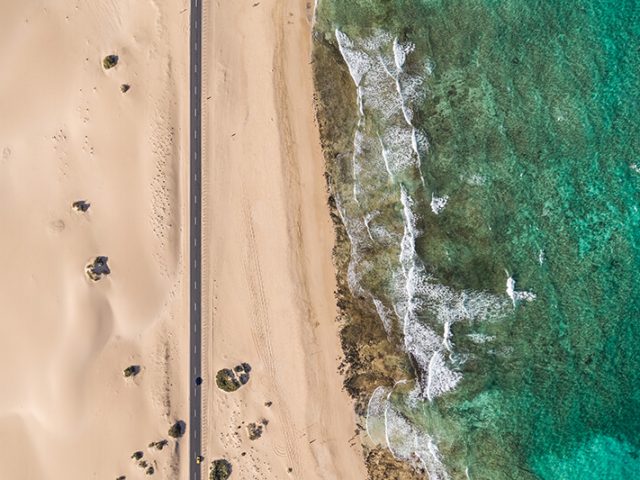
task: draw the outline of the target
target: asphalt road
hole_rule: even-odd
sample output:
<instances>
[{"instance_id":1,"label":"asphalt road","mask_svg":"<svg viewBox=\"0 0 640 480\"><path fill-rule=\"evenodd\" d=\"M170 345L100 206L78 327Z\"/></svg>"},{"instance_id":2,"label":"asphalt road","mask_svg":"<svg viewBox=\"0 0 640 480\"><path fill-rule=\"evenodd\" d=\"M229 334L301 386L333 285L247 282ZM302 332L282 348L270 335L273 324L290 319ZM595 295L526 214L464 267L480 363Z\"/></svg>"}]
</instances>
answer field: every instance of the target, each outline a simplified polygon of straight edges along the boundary
<instances>
[{"instance_id":1,"label":"asphalt road","mask_svg":"<svg viewBox=\"0 0 640 480\"><path fill-rule=\"evenodd\" d=\"M195 459L201 452L201 390L204 386L197 385L196 381L201 375L201 218L201 38L202 0L191 0L190 19L190 209L190 349L190 374L189 425L189 480L201 480L201 468L207 463L197 464Z\"/></svg>"}]
</instances>

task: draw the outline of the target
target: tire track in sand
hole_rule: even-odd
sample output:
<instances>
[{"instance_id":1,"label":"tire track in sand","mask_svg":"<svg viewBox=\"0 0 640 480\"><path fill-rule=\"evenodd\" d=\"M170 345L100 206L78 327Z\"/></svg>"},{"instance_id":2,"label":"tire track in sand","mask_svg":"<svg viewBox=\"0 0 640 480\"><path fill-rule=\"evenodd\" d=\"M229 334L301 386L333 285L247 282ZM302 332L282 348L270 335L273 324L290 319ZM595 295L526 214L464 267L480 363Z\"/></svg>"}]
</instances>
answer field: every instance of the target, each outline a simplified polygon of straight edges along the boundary
<instances>
[{"instance_id":1,"label":"tire track in sand","mask_svg":"<svg viewBox=\"0 0 640 480\"><path fill-rule=\"evenodd\" d=\"M252 311L251 328L252 338L259 356L264 365L271 384L273 395L277 402L278 407L277 412L284 436L285 448L285 454L290 466L297 472L302 472L296 441L295 429L286 401L279 388L276 372L275 358L272 345L268 302L265 294L262 270L257 252L257 243L251 209L245 196L243 200L243 213L245 229L246 249L243 259L243 271L248 284ZM278 448L274 445L275 454L281 454Z\"/></svg>"}]
</instances>

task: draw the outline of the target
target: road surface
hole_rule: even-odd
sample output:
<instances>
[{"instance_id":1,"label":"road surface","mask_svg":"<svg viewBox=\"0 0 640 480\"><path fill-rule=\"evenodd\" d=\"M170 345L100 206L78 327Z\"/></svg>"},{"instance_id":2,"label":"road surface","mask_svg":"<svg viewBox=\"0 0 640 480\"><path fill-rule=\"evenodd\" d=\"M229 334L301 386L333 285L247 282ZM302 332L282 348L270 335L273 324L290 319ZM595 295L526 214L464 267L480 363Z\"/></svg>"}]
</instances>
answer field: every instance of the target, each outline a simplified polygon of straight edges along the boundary
<instances>
[{"instance_id":1,"label":"road surface","mask_svg":"<svg viewBox=\"0 0 640 480\"><path fill-rule=\"evenodd\" d=\"M190 209L190 244L190 357L189 376L190 380L189 421L188 427L189 435L189 480L201 480L201 469L206 463L198 465L195 458L201 453L201 394L200 389L205 387L197 384L197 379L201 377L201 214L201 60L202 0L191 0L190 19Z\"/></svg>"}]
</instances>

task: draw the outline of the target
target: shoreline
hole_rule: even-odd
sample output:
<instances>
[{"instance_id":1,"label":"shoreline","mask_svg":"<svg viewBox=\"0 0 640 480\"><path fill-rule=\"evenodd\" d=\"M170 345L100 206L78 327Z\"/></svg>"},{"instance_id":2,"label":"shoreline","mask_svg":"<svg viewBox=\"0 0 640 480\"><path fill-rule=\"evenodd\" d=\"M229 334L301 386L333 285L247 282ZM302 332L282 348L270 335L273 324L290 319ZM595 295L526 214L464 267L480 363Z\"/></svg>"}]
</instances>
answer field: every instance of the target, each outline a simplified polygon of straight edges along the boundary
<instances>
[{"instance_id":1,"label":"shoreline","mask_svg":"<svg viewBox=\"0 0 640 480\"><path fill-rule=\"evenodd\" d=\"M314 92L314 106L324 155L326 184L329 193L328 208L335 232L335 242L333 254L337 286L336 297L339 313L341 343L345 358L340 370L344 377L344 386L355 403L354 407L362 425L366 424L367 406L373 392L379 386L393 387L398 379L414 377L412 361L400 346L401 338L389 338L375 309L368 299L353 294L348 283L348 270L351 259L351 243L336 205L334 176L340 177L341 158L352 154L353 133L357 120L354 114L357 110L355 87L351 76L335 43L322 38L322 32L318 28L314 33L313 56ZM425 473L417 470L406 462L396 459L385 445L374 445L365 430L361 433L364 457L369 480L384 480L390 478L401 480L418 480L424 478Z\"/></svg>"},{"instance_id":2,"label":"shoreline","mask_svg":"<svg viewBox=\"0 0 640 480\"><path fill-rule=\"evenodd\" d=\"M313 108L313 84L310 64L312 9L300 0L286 3L265 2L210 5L205 32L212 32L205 42L203 97L205 101L204 140L206 171L204 186L205 236L210 249L202 286L210 300L202 309L208 320L203 351L209 351L204 367L209 386L202 416L208 420L203 427L203 451L207 465L218 457L228 459L239 478L366 478L353 408L336 371L342 354L336 325L335 276L331 255L334 233L326 208L327 194L323 178L324 164ZM245 362L251 365L250 381L234 393L223 392L213 385L216 372ZM247 427L252 423L263 424L261 437L251 441Z\"/></svg>"}]
</instances>

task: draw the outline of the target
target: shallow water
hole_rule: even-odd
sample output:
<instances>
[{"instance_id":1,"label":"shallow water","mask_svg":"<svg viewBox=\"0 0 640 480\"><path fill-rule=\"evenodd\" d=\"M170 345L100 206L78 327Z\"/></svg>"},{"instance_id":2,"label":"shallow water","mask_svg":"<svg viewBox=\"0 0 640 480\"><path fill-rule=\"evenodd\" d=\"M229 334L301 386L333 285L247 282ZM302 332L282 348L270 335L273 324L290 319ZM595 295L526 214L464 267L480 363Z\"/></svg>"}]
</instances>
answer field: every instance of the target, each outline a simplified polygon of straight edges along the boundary
<instances>
[{"instance_id":1,"label":"shallow water","mask_svg":"<svg viewBox=\"0 0 640 480\"><path fill-rule=\"evenodd\" d=\"M640 285L640 140L637 113L640 97L640 2L510 0L506 1L356 0L321 0L316 30L338 46L358 89L359 109L352 150L342 161L335 199L353 245L350 279L351 289L370 298L389 333L401 332L404 347L420 371L417 381L399 385L393 392L379 390L371 410L370 430L398 456L423 464L432 478L509 479L640 479L640 303L636 291Z\"/></svg>"}]
</instances>

